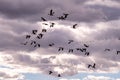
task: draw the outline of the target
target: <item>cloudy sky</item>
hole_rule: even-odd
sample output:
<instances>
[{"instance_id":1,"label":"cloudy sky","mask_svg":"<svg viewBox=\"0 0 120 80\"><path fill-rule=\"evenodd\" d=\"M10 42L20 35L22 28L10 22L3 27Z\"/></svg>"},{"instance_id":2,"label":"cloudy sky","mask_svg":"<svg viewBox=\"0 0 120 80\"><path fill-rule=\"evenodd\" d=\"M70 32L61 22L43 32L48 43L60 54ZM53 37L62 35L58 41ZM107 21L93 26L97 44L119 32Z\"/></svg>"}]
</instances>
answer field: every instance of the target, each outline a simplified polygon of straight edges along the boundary
<instances>
[{"instance_id":1,"label":"cloudy sky","mask_svg":"<svg viewBox=\"0 0 120 80\"><path fill-rule=\"evenodd\" d=\"M117 51L120 51L120 0L0 0L0 80L120 80L120 52L117 56ZM38 30L37 34L41 33L42 29L47 29L47 31L44 35L42 39L36 39L36 35L32 35L32 30ZM85 48L84 44L90 45L86 50L91 54L88 56L81 52L76 50L76 48ZM63 13L69 13L67 20L58 20L57 16L58 17L63 15ZM40 48L31 46L30 42L34 40L42 46ZM55 13L53 17L48 15L52 8ZM88 68L88 64L92 65L95 63L97 68ZM26 40L25 37L28 34L32 36L31 38ZM40 17L44 17L48 21L43 22ZM64 47L63 51L58 52L59 47ZM74 40L74 43L68 44L68 40ZM27 45L21 45L21 43L27 42L25 41L29 41ZM74 49L73 53L68 53L69 49ZM56 44L52 47L47 46L51 43ZM55 23L54 27L50 28L51 23ZM75 24L77 24L76 29L71 28ZM50 76L49 71L54 71ZM58 73L63 77L58 78ZM105 49L110 49L110 51L105 51ZM43 23L49 24L45 26Z\"/></svg>"}]
</instances>

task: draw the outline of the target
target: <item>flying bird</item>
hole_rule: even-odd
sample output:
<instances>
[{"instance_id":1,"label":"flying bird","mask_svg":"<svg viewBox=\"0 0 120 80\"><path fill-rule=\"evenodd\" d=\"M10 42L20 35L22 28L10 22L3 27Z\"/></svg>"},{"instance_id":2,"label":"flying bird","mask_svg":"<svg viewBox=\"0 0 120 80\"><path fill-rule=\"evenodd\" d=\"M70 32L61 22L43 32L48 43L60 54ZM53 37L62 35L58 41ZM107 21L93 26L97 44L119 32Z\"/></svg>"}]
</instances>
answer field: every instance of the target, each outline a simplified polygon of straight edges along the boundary
<instances>
[{"instance_id":1,"label":"flying bird","mask_svg":"<svg viewBox=\"0 0 120 80\"><path fill-rule=\"evenodd\" d=\"M89 46L90 45L84 44L84 45L87 49Z\"/></svg>"},{"instance_id":2,"label":"flying bird","mask_svg":"<svg viewBox=\"0 0 120 80\"><path fill-rule=\"evenodd\" d=\"M85 52L85 55L89 56L90 53L89 52Z\"/></svg>"},{"instance_id":3,"label":"flying bird","mask_svg":"<svg viewBox=\"0 0 120 80\"><path fill-rule=\"evenodd\" d=\"M45 18L41 17L42 22L43 21L47 21Z\"/></svg>"},{"instance_id":4,"label":"flying bird","mask_svg":"<svg viewBox=\"0 0 120 80\"><path fill-rule=\"evenodd\" d=\"M59 47L58 51L63 51L65 49L63 47Z\"/></svg>"},{"instance_id":5,"label":"flying bird","mask_svg":"<svg viewBox=\"0 0 120 80\"><path fill-rule=\"evenodd\" d=\"M69 49L68 53L69 51L69 53L72 52L73 54L73 49Z\"/></svg>"},{"instance_id":6,"label":"flying bird","mask_svg":"<svg viewBox=\"0 0 120 80\"><path fill-rule=\"evenodd\" d=\"M41 34L38 34L37 38L40 39L42 38L44 34L40 33Z\"/></svg>"},{"instance_id":7,"label":"flying bird","mask_svg":"<svg viewBox=\"0 0 120 80\"><path fill-rule=\"evenodd\" d=\"M65 19L66 18L67 18L69 14L63 13Z\"/></svg>"},{"instance_id":8,"label":"flying bird","mask_svg":"<svg viewBox=\"0 0 120 80\"><path fill-rule=\"evenodd\" d=\"M61 77L60 73L59 75L58 73L58 77Z\"/></svg>"},{"instance_id":9,"label":"flying bird","mask_svg":"<svg viewBox=\"0 0 120 80\"><path fill-rule=\"evenodd\" d=\"M54 13L52 9L51 9L49 14L47 15L53 16L55 12Z\"/></svg>"},{"instance_id":10,"label":"flying bird","mask_svg":"<svg viewBox=\"0 0 120 80\"><path fill-rule=\"evenodd\" d=\"M51 47L56 44L52 43L48 45Z\"/></svg>"},{"instance_id":11,"label":"flying bird","mask_svg":"<svg viewBox=\"0 0 120 80\"><path fill-rule=\"evenodd\" d=\"M66 19L62 16L58 17L56 17L60 20L64 20Z\"/></svg>"},{"instance_id":12,"label":"flying bird","mask_svg":"<svg viewBox=\"0 0 120 80\"><path fill-rule=\"evenodd\" d=\"M42 32L47 32L47 30L46 29L42 29Z\"/></svg>"},{"instance_id":13,"label":"flying bird","mask_svg":"<svg viewBox=\"0 0 120 80\"><path fill-rule=\"evenodd\" d=\"M26 35L26 39L30 39L31 35Z\"/></svg>"},{"instance_id":14,"label":"flying bird","mask_svg":"<svg viewBox=\"0 0 120 80\"><path fill-rule=\"evenodd\" d=\"M31 44L31 45L36 44L36 41L32 41Z\"/></svg>"},{"instance_id":15,"label":"flying bird","mask_svg":"<svg viewBox=\"0 0 120 80\"><path fill-rule=\"evenodd\" d=\"M110 49L106 49L103 51L110 51Z\"/></svg>"},{"instance_id":16,"label":"flying bird","mask_svg":"<svg viewBox=\"0 0 120 80\"><path fill-rule=\"evenodd\" d=\"M73 27L73 29L76 29L77 24L74 24Z\"/></svg>"},{"instance_id":17,"label":"flying bird","mask_svg":"<svg viewBox=\"0 0 120 80\"><path fill-rule=\"evenodd\" d=\"M23 45L27 45L28 42L24 42L26 43L20 43Z\"/></svg>"},{"instance_id":18,"label":"flying bird","mask_svg":"<svg viewBox=\"0 0 120 80\"><path fill-rule=\"evenodd\" d=\"M53 73L52 71L49 71L49 75Z\"/></svg>"},{"instance_id":19,"label":"flying bird","mask_svg":"<svg viewBox=\"0 0 120 80\"><path fill-rule=\"evenodd\" d=\"M51 23L50 28L53 27L54 27L55 23Z\"/></svg>"},{"instance_id":20,"label":"flying bird","mask_svg":"<svg viewBox=\"0 0 120 80\"><path fill-rule=\"evenodd\" d=\"M71 42L75 42L73 40L69 40L68 44L73 43Z\"/></svg>"},{"instance_id":21,"label":"flying bird","mask_svg":"<svg viewBox=\"0 0 120 80\"><path fill-rule=\"evenodd\" d=\"M48 25L47 23L43 23L41 24Z\"/></svg>"},{"instance_id":22,"label":"flying bird","mask_svg":"<svg viewBox=\"0 0 120 80\"><path fill-rule=\"evenodd\" d=\"M96 64L94 63L93 65L89 64L88 67L88 68L93 67L91 68L96 68Z\"/></svg>"},{"instance_id":23,"label":"flying bird","mask_svg":"<svg viewBox=\"0 0 120 80\"><path fill-rule=\"evenodd\" d=\"M117 51L117 56L120 52L120 51Z\"/></svg>"},{"instance_id":24,"label":"flying bird","mask_svg":"<svg viewBox=\"0 0 120 80\"><path fill-rule=\"evenodd\" d=\"M39 30L32 30L32 34L35 34L33 35L37 34L37 31Z\"/></svg>"}]
</instances>

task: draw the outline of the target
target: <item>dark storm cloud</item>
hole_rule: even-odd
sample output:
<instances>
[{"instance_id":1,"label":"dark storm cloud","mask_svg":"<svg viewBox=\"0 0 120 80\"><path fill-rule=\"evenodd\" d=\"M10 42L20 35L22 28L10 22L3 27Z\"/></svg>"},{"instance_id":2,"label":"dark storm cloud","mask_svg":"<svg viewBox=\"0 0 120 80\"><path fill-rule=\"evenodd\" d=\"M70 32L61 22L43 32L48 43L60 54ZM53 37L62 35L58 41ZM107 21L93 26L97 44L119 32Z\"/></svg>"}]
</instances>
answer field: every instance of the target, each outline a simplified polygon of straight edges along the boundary
<instances>
[{"instance_id":1,"label":"dark storm cloud","mask_svg":"<svg viewBox=\"0 0 120 80\"><path fill-rule=\"evenodd\" d=\"M100 9L95 9L94 7L90 8L90 7L83 4L84 3L89 0L73 0L75 1L69 0L62 1L60 0L46 0L48 1L42 0L33 0L35 1L29 0L22 1L16 0L11 1L7 0L1 0L0 3L0 12L2 16L9 18L20 19L25 20L23 19L30 21L39 21L41 16L43 16L47 18L48 19L52 19L46 15L48 14L48 13L50 9L51 9L55 10L56 14L54 15L56 16L51 18L55 20L58 18L55 18L62 15L62 13L70 13L70 17L69 15L68 20L77 21L93 21L98 20L96 21L103 20L103 18L107 15L104 15L104 11L98 10Z\"/></svg>"}]
</instances>

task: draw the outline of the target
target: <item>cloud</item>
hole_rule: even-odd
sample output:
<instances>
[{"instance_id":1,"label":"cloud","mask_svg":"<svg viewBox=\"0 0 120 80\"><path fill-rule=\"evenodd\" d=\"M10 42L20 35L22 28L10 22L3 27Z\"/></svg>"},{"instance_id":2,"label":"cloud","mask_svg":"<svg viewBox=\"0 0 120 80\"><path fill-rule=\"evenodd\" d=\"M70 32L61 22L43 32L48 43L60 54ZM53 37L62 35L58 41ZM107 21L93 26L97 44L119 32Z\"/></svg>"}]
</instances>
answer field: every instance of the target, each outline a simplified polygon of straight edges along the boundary
<instances>
[{"instance_id":1,"label":"cloud","mask_svg":"<svg viewBox=\"0 0 120 80\"><path fill-rule=\"evenodd\" d=\"M101 76L97 76L89 75L82 80L115 80L109 77Z\"/></svg>"},{"instance_id":2,"label":"cloud","mask_svg":"<svg viewBox=\"0 0 120 80\"><path fill-rule=\"evenodd\" d=\"M24 78L25 77L21 74L15 72L9 69L4 68L0 68L0 80L23 80Z\"/></svg>"},{"instance_id":3,"label":"cloud","mask_svg":"<svg viewBox=\"0 0 120 80\"><path fill-rule=\"evenodd\" d=\"M119 72L120 63L120 59L118 54L117 56L115 51L120 50L119 38L120 30L119 24L120 26L119 11L119 4L117 0L113 1L114 0L107 1L107 0L103 2L99 0L99 3L95 0L92 3L91 0L65 0L64 2L59 0L51 0L47 1L41 0L30 1L32 0L21 1L15 0L11 1L7 0L1 0L0 3L0 66L5 66L3 67L9 68L10 72L13 70L17 73L11 77L8 72L1 71L1 75L4 75L13 78L17 75L22 75L22 73L39 73L48 74L49 70L53 70L53 76L57 76L59 73L63 76L69 76L74 75L78 73L85 72L89 73L87 72L94 73L92 72L105 73L115 73ZM21 45L21 43L26 42L25 35L29 34L32 35L32 31L33 29L37 29L39 34L40 32L41 34L42 28L43 28L47 29L47 33L44 33L44 37L40 40L36 39L35 35L31 37L27 46ZM85 43L89 45L88 51L90 52L90 56L86 56L85 53L76 50L76 48L83 48ZM70 13L67 20L63 21L59 21L56 17L60 16L64 13ZM30 46L30 44L31 40L35 40L42 45L41 46L40 48L34 48L34 46ZM47 16L50 9L53 9L55 12L55 16L51 17ZM41 15L50 21L44 22L44 23L48 23L48 26L42 24L43 22L41 20ZM91 69L93 68L88 69L88 65L95 63L96 63L96 69ZM51 22L55 22L55 26L51 29L49 26ZM64 51L58 52L58 47L64 47ZM70 40L72 39L75 41L69 45L68 44L68 40ZM52 47L48 47L49 43L54 43L56 44ZM73 29L72 26L73 25L77 23L77 29ZM68 50L70 49L74 49L74 53L69 53ZM112 51L103 51L107 48L108 48ZM104 21L104 19L105 18L108 20ZM4 6L8 4L8 7ZM112 4L112 5L107 4L109 3Z\"/></svg>"},{"instance_id":4,"label":"cloud","mask_svg":"<svg viewBox=\"0 0 120 80\"><path fill-rule=\"evenodd\" d=\"M56 76L60 73L63 76L68 76L83 72L88 72L88 70L91 74L92 72L105 73L115 73L119 72L120 62L119 55L116 55L116 50L119 50L119 46L120 47L118 38L119 36L119 24L120 20L116 20L105 22L94 22L88 23L84 22L78 23L77 28L78 29L72 29L72 25L78 22L64 21L65 22L59 21L55 21L55 25L52 29L47 26L43 26L42 23L44 22L38 22L34 24L32 24L29 22L19 22L16 20L8 20L1 18L1 22L0 24L1 30L0 32L2 35L0 35L1 39L0 44L2 44L2 46L0 46L1 51L0 54L0 58L1 66L4 66L9 67L15 71L19 73L39 73L48 74L49 70L52 70L54 73L51 75ZM47 33L46 33L41 41L37 40L37 42L41 44L41 48L34 48L31 46L24 46L19 43L26 41L25 40L25 34L31 34L31 30L35 28L39 30L39 32L41 32L41 28L44 28L43 27L47 29ZM85 46L82 45L85 43L91 45L88 49L89 52L90 50L90 56L85 56L85 54L75 50L75 48L80 47L80 48ZM88 64L94 64L92 63L96 63L96 69L89 69L87 68ZM58 52L58 48L62 46L66 49L62 52ZM75 39L73 40L76 41L69 45L67 44L69 39ZM48 44L52 42L54 42L56 46L50 47L52 48L48 47ZM70 49L70 48L74 49L74 53L68 53L68 49ZM105 52L104 49L106 48L110 48L112 50L109 52ZM36 38L35 37L34 35L31 39L32 39ZM46 23L50 23L50 20L49 22ZM5 36L3 36L4 33Z\"/></svg>"},{"instance_id":5,"label":"cloud","mask_svg":"<svg viewBox=\"0 0 120 80\"><path fill-rule=\"evenodd\" d=\"M63 2L64 1L54 0L49 0L45 1L43 0L39 0L31 1L33 0L20 1L16 0L12 1L5 0L3 1L4 0L0 1L0 11L1 15L0 16L7 18L13 19L17 19L31 21L33 22L40 21L42 16L50 20L57 20L57 17L62 15L64 13L68 13L71 15L68 18L68 20L75 21L79 21L77 22L84 21L88 22L95 21L101 21L101 20L103 21L106 16L102 10L100 9L92 8L85 5L84 4L84 3L89 0L73 0L75 1L70 0L66 0ZM55 16L51 18L52 17L46 16L49 12L50 9L53 9L55 12ZM4 6L4 5L8 5L9 7ZM44 4L44 5L42 4L43 2Z\"/></svg>"}]
</instances>

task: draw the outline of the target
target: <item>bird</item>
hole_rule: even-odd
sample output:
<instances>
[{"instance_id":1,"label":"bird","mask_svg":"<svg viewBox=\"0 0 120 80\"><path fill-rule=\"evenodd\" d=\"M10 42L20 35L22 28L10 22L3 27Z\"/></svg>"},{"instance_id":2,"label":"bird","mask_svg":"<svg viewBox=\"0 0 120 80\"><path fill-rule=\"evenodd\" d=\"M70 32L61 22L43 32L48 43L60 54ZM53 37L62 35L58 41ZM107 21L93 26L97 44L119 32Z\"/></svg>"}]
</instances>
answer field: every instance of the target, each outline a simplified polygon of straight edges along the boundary
<instances>
[{"instance_id":1,"label":"bird","mask_svg":"<svg viewBox=\"0 0 120 80\"><path fill-rule=\"evenodd\" d=\"M41 24L48 25L47 23L43 23Z\"/></svg>"},{"instance_id":2,"label":"bird","mask_svg":"<svg viewBox=\"0 0 120 80\"><path fill-rule=\"evenodd\" d=\"M81 49L82 48L76 48L77 51Z\"/></svg>"},{"instance_id":3,"label":"bird","mask_svg":"<svg viewBox=\"0 0 120 80\"><path fill-rule=\"evenodd\" d=\"M40 44L37 44L38 47L40 47Z\"/></svg>"},{"instance_id":4,"label":"bird","mask_svg":"<svg viewBox=\"0 0 120 80\"><path fill-rule=\"evenodd\" d=\"M69 49L68 53L69 51L69 53L72 52L73 54L73 49Z\"/></svg>"},{"instance_id":5,"label":"bird","mask_svg":"<svg viewBox=\"0 0 120 80\"><path fill-rule=\"evenodd\" d=\"M85 52L85 55L89 56L90 53L89 52Z\"/></svg>"},{"instance_id":6,"label":"bird","mask_svg":"<svg viewBox=\"0 0 120 80\"><path fill-rule=\"evenodd\" d=\"M59 47L58 51L61 51L62 50L63 52L64 48L63 47Z\"/></svg>"},{"instance_id":7,"label":"bird","mask_svg":"<svg viewBox=\"0 0 120 80\"><path fill-rule=\"evenodd\" d=\"M31 45L36 44L36 41L32 41L31 44Z\"/></svg>"},{"instance_id":8,"label":"bird","mask_svg":"<svg viewBox=\"0 0 120 80\"><path fill-rule=\"evenodd\" d=\"M42 29L42 32L47 32L47 30L46 29Z\"/></svg>"},{"instance_id":9,"label":"bird","mask_svg":"<svg viewBox=\"0 0 120 80\"><path fill-rule=\"evenodd\" d=\"M96 64L94 63L93 65L89 64L88 67L88 68L93 67L91 68L96 68Z\"/></svg>"},{"instance_id":10,"label":"bird","mask_svg":"<svg viewBox=\"0 0 120 80\"><path fill-rule=\"evenodd\" d=\"M26 35L26 39L30 39L31 35Z\"/></svg>"},{"instance_id":11,"label":"bird","mask_svg":"<svg viewBox=\"0 0 120 80\"><path fill-rule=\"evenodd\" d=\"M39 30L32 30L32 34L35 34L33 35L37 34L37 31Z\"/></svg>"},{"instance_id":12,"label":"bird","mask_svg":"<svg viewBox=\"0 0 120 80\"><path fill-rule=\"evenodd\" d=\"M86 48L80 48L79 50L82 52L86 52Z\"/></svg>"},{"instance_id":13,"label":"bird","mask_svg":"<svg viewBox=\"0 0 120 80\"><path fill-rule=\"evenodd\" d=\"M84 44L84 46L88 48L89 46L90 45Z\"/></svg>"},{"instance_id":14,"label":"bird","mask_svg":"<svg viewBox=\"0 0 120 80\"><path fill-rule=\"evenodd\" d=\"M59 16L61 17L56 17L60 20L65 20L64 16Z\"/></svg>"},{"instance_id":15,"label":"bird","mask_svg":"<svg viewBox=\"0 0 120 80\"><path fill-rule=\"evenodd\" d=\"M53 43L49 44L49 46L51 47L55 44Z\"/></svg>"},{"instance_id":16,"label":"bird","mask_svg":"<svg viewBox=\"0 0 120 80\"><path fill-rule=\"evenodd\" d=\"M51 23L50 28L53 27L54 27L55 23Z\"/></svg>"},{"instance_id":17,"label":"bird","mask_svg":"<svg viewBox=\"0 0 120 80\"><path fill-rule=\"evenodd\" d=\"M68 44L73 43L71 42L75 42L73 40L69 40Z\"/></svg>"},{"instance_id":18,"label":"bird","mask_svg":"<svg viewBox=\"0 0 120 80\"><path fill-rule=\"evenodd\" d=\"M26 43L20 43L23 45L27 45L28 42L24 42Z\"/></svg>"},{"instance_id":19,"label":"bird","mask_svg":"<svg viewBox=\"0 0 120 80\"><path fill-rule=\"evenodd\" d=\"M73 29L76 29L77 24L74 24L73 27Z\"/></svg>"},{"instance_id":20,"label":"bird","mask_svg":"<svg viewBox=\"0 0 120 80\"><path fill-rule=\"evenodd\" d=\"M49 71L49 75L53 73L52 71Z\"/></svg>"},{"instance_id":21,"label":"bird","mask_svg":"<svg viewBox=\"0 0 120 80\"><path fill-rule=\"evenodd\" d=\"M59 75L58 73L58 77L61 77L60 73Z\"/></svg>"},{"instance_id":22,"label":"bird","mask_svg":"<svg viewBox=\"0 0 120 80\"><path fill-rule=\"evenodd\" d=\"M41 17L42 22L43 21L47 21L45 18Z\"/></svg>"},{"instance_id":23,"label":"bird","mask_svg":"<svg viewBox=\"0 0 120 80\"><path fill-rule=\"evenodd\" d=\"M66 18L67 18L69 14L63 13L65 19Z\"/></svg>"},{"instance_id":24,"label":"bird","mask_svg":"<svg viewBox=\"0 0 120 80\"><path fill-rule=\"evenodd\" d=\"M117 51L117 56L120 52L120 51Z\"/></svg>"},{"instance_id":25,"label":"bird","mask_svg":"<svg viewBox=\"0 0 120 80\"><path fill-rule=\"evenodd\" d=\"M110 51L110 49L106 49L103 51Z\"/></svg>"},{"instance_id":26,"label":"bird","mask_svg":"<svg viewBox=\"0 0 120 80\"><path fill-rule=\"evenodd\" d=\"M38 34L37 38L40 39L42 38L44 34L40 33L41 34Z\"/></svg>"},{"instance_id":27,"label":"bird","mask_svg":"<svg viewBox=\"0 0 120 80\"><path fill-rule=\"evenodd\" d=\"M53 16L55 12L54 13L52 9L51 9L49 14L47 15Z\"/></svg>"}]
</instances>

